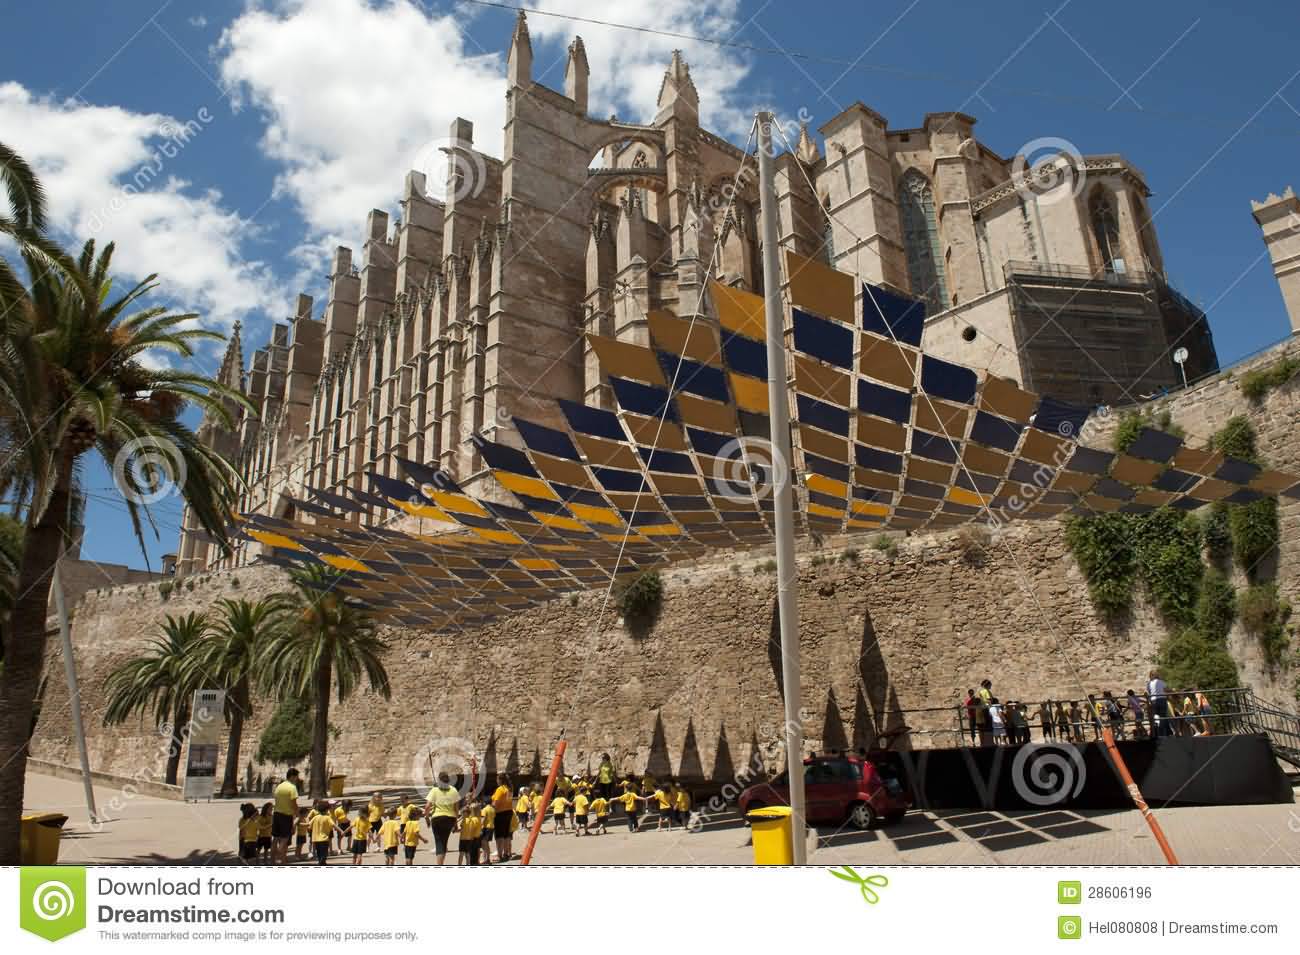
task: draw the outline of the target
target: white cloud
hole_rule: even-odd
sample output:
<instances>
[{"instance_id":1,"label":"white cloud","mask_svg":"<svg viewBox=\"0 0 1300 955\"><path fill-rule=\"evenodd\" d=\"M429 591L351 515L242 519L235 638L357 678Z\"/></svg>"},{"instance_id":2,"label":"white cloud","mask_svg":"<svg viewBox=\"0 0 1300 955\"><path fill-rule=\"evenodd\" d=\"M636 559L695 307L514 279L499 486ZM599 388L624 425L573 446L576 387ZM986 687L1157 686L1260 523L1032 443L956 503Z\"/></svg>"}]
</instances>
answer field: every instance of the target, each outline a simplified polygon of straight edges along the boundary
<instances>
[{"instance_id":1,"label":"white cloud","mask_svg":"<svg viewBox=\"0 0 1300 955\"><path fill-rule=\"evenodd\" d=\"M464 29L478 9L466 6L427 11L406 0L283 0L253 4L224 31L217 47L222 81L233 89L236 104L256 107L267 117L261 150L282 165L275 192L294 201L310 232L297 254L307 272L314 275L332 245L356 246L370 208L394 208L407 169L424 168L457 116L474 122L475 148L500 157L504 116L505 53L510 39L509 26L480 46ZM737 90L747 71L738 59L716 46L533 15L528 24L534 43L534 77L548 86L562 89L565 49L572 34L583 35L591 68L592 112L599 115L615 111L627 119L652 119L659 87L673 48L683 48L700 94L704 121L724 133L747 130L750 116L736 107ZM570 0L543 4L573 14L729 39L738 27L738 0L701 4L685 0ZM430 192L438 193L441 183L429 181Z\"/></svg>"},{"instance_id":2,"label":"white cloud","mask_svg":"<svg viewBox=\"0 0 1300 955\"><path fill-rule=\"evenodd\" d=\"M168 172L168 165L180 150L201 148L202 137L220 135L207 126L221 122L209 114L180 118L42 97L13 82L0 83L0 126L7 142L32 164L45 185L52 224L77 250L86 239L95 238L98 246L115 241L114 272L138 280L157 272L160 284L154 301L171 303L174 308L198 312L205 327L225 329L248 312L268 309L282 314L288 306L265 263L243 259L240 246L254 235L252 224L225 206L220 191L198 188Z\"/></svg>"},{"instance_id":3,"label":"white cloud","mask_svg":"<svg viewBox=\"0 0 1300 955\"><path fill-rule=\"evenodd\" d=\"M248 10L224 31L218 47L222 80L235 90L235 104L250 103L265 114L267 126L260 147L284 167L275 184L277 195L290 197L309 227L311 247L300 250L308 260L338 243L354 245L370 208L390 208L399 195L405 172L431 153L430 142L446 138L451 121L460 116L475 122L475 147L495 155L500 154L504 116L503 59L499 51L482 52L463 36L455 16L429 16L404 0L374 8L361 0L297 0Z\"/></svg>"}]
</instances>

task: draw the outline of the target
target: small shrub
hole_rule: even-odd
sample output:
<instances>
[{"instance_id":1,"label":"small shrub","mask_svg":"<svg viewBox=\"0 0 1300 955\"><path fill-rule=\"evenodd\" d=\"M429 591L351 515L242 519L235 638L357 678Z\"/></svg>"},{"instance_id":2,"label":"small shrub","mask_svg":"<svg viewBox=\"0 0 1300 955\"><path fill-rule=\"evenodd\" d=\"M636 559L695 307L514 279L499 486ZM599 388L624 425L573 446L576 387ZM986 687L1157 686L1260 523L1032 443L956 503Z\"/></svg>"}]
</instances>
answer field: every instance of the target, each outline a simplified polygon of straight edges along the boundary
<instances>
[{"instance_id":1,"label":"small shrub","mask_svg":"<svg viewBox=\"0 0 1300 955\"><path fill-rule=\"evenodd\" d=\"M1289 638L1286 625L1291 614L1290 604L1279 597L1276 584L1270 582L1251 586L1243 592L1238 602L1239 616L1244 627L1259 638L1266 659L1271 666L1281 662L1289 645Z\"/></svg>"},{"instance_id":2,"label":"small shrub","mask_svg":"<svg viewBox=\"0 0 1300 955\"><path fill-rule=\"evenodd\" d=\"M1234 416L1227 421L1223 427L1210 438L1210 447L1230 456L1256 464L1258 457L1255 430L1246 416Z\"/></svg>"},{"instance_id":3,"label":"small shrub","mask_svg":"<svg viewBox=\"0 0 1300 955\"><path fill-rule=\"evenodd\" d=\"M1243 375L1239 383L1240 391L1252 402L1258 402L1271 390L1286 384L1300 372L1300 359L1288 355L1267 368L1253 370Z\"/></svg>"},{"instance_id":4,"label":"small shrub","mask_svg":"<svg viewBox=\"0 0 1300 955\"><path fill-rule=\"evenodd\" d=\"M195 589L195 584L193 580L187 580L185 585L187 592L191 592Z\"/></svg>"},{"instance_id":5,"label":"small shrub","mask_svg":"<svg viewBox=\"0 0 1300 955\"><path fill-rule=\"evenodd\" d=\"M158 586L160 596L163 601L167 601L170 597L175 587L174 581L161 581Z\"/></svg>"},{"instance_id":6,"label":"small shrub","mask_svg":"<svg viewBox=\"0 0 1300 955\"><path fill-rule=\"evenodd\" d=\"M1070 519L1066 525L1066 540L1088 583L1090 597L1096 610L1109 620L1118 620L1131 610L1138 573L1136 556L1131 540L1129 523L1124 515L1106 514L1093 517Z\"/></svg>"},{"instance_id":7,"label":"small shrub","mask_svg":"<svg viewBox=\"0 0 1300 955\"><path fill-rule=\"evenodd\" d=\"M1260 563L1272 553L1278 543L1279 529L1277 499L1270 497L1265 497L1250 503L1232 506L1229 512L1229 524L1232 538L1233 556L1238 566L1242 568L1252 580L1257 577Z\"/></svg>"},{"instance_id":8,"label":"small shrub","mask_svg":"<svg viewBox=\"0 0 1300 955\"><path fill-rule=\"evenodd\" d=\"M655 617L662 603L663 587L662 579L657 571L650 571L640 575L625 588L620 595L620 612L625 618L642 620Z\"/></svg>"},{"instance_id":9,"label":"small shrub","mask_svg":"<svg viewBox=\"0 0 1300 955\"><path fill-rule=\"evenodd\" d=\"M275 708L260 738L256 756L257 762L295 764L310 753L313 722L313 708L305 700L289 697L282 700Z\"/></svg>"},{"instance_id":10,"label":"small shrub","mask_svg":"<svg viewBox=\"0 0 1300 955\"><path fill-rule=\"evenodd\" d=\"M840 561L846 563L857 564L860 557L859 551L855 548L849 547L844 550L840 556Z\"/></svg>"},{"instance_id":11,"label":"small shrub","mask_svg":"<svg viewBox=\"0 0 1300 955\"><path fill-rule=\"evenodd\" d=\"M830 559L821 554L817 554L812 557L811 564L814 567L819 567L828 563Z\"/></svg>"},{"instance_id":12,"label":"small shrub","mask_svg":"<svg viewBox=\"0 0 1300 955\"><path fill-rule=\"evenodd\" d=\"M577 594L574 594L569 597L569 606L573 607L577 607L579 603L579 598Z\"/></svg>"},{"instance_id":13,"label":"small shrub","mask_svg":"<svg viewBox=\"0 0 1300 955\"><path fill-rule=\"evenodd\" d=\"M956 536L957 542L963 558L968 563L981 563L986 559L992 540L992 535L987 526L982 523L973 523L962 526Z\"/></svg>"},{"instance_id":14,"label":"small shrub","mask_svg":"<svg viewBox=\"0 0 1300 955\"><path fill-rule=\"evenodd\" d=\"M1139 437L1143 429L1152 428L1166 432L1181 438L1185 435L1184 429L1173 423L1170 411L1166 409L1155 415L1145 410L1126 412L1121 417L1113 438L1113 446L1116 452L1125 453Z\"/></svg>"},{"instance_id":15,"label":"small shrub","mask_svg":"<svg viewBox=\"0 0 1300 955\"><path fill-rule=\"evenodd\" d=\"M1193 629L1188 629L1169 636L1160 644L1157 659L1163 677L1171 688L1224 688L1237 686L1239 681L1236 664L1224 646Z\"/></svg>"},{"instance_id":16,"label":"small shrub","mask_svg":"<svg viewBox=\"0 0 1300 955\"><path fill-rule=\"evenodd\" d=\"M885 534L881 534L872 540L872 547L876 550L883 553L891 559L897 555L898 549L897 541L892 537Z\"/></svg>"},{"instance_id":17,"label":"small shrub","mask_svg":"<svg viewBox=\"0 0 1300 955\"><path fill-rule=\"evenodd\" d=\"M237 577L232 576L230 580L230 584L231 588L236 589L240 588L240 583Z\"/></svg>"}]
</instances>

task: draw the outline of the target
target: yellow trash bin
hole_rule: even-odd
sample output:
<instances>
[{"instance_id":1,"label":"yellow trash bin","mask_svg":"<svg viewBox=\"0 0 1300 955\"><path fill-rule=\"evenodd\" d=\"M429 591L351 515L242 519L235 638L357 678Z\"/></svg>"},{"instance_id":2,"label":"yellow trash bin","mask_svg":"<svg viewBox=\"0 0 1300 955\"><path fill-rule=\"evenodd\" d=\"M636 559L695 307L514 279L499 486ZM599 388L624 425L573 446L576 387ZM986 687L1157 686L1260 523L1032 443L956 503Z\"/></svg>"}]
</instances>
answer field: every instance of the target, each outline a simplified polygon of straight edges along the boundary
<instances>
[{"instance_id":1,"label":"yellow trash bin","mask_svg":"<svg viewBox=\"0 0 1300 955\"><path fill-rule=\"evenodd\" d=\"M333 798L343 797L346 778L346 774L334 774L329 777L329 795Z\"/></svg>"},{"instance_id":2,"label":"yellow trash bin","mask_svg":"<svg viewBox=\"0 0 1300 955\"><path fill-rule=\"evenodd\" d=\"M792 830L792 810L788 807L780 806L757 809L747 813L747 818L751 826L755 865L793 865L791 836Z\"/></svg>"},{"instance_id":3,"label":"yellow trash bin","mask_svg":"<svg viewBox=\"0 0 1300 955\"><path fill-rule=\"evenodd\" d=\"M20 839L20 861L22 865L57 865L62 828L66 823L69 816L59 813L37 813L23 816L21 820Z\"/></svg>"}]
</instances>

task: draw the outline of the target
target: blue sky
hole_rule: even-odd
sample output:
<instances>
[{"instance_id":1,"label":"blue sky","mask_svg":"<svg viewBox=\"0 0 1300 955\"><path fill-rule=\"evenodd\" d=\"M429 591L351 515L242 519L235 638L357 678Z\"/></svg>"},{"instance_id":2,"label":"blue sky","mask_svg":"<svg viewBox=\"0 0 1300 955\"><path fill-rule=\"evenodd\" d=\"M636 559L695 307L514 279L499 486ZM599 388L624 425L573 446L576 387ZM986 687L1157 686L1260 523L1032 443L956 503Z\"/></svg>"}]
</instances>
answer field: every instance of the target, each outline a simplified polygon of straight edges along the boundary
<instances>
[{"instance_id":1,"label":"blue sky","mask_svg":"<svg viewBox=\"0 0 1300 955\"><path fill-rule=\"evenodd\" d=\"M51 0L6 10L6 57L0 67L0 139L28 155L45 178L59 232L69 241L116 239L122 273L136 279L157 270L163 300L222 330L242 320L246 353L262 343L300 290L315 294L320 309L328 252L336 244L356 245L369 208L394 208L406 168L424 168L456 115L475 121L475 145L496 154L502 134L504 54L515 14L469 3L346 0L118 2L96 6ZM1289 327L1249 204L1300 180L1300 28L1293 3L1263 0L1235 8L1205 0L1143 3L1105 9L1078 0L981 4L943 0L880 0L872 2L545 0L529 7L748 44L771 54L531 15L536 80L561 88L565 46L575 33L583 36L592 66L593 112L647 120L671 49L683 47L700 91L706 124L741 143L755 108L770 106L787 122L806 115L814 128L857 99L885 115L896 129L919 125L925 113L959 109L977 117L976 136L1004 156L1041 137L1065 138L1083 153L1121 152L1144 171L1171 282L1208 310L1221 360L1227 363L1285 336ZM140 566L144 563L104 467L93 464L83 477L92 494L85 556ZM152 563L175 546L180 504L172 497L154 506L160 538L148 540Z\"/></svg>"}]
</instances>

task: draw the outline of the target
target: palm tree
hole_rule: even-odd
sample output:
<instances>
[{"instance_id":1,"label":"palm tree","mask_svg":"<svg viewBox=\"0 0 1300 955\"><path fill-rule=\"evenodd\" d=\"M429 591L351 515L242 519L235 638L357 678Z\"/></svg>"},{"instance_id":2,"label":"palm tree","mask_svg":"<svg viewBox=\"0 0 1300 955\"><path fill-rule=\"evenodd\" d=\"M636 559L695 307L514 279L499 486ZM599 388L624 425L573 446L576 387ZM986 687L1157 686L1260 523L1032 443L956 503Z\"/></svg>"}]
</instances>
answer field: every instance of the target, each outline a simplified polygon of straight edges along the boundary
<instances>
[{"instance_id":1,"label":"palm tree","mask_svg":"<svg viewBox=\"0 0 1300 955\"><path fill-rule=\"evenodd\" d=\"M149 711L157 723L170 722L171 736L164 776L166 784L177 785L179 762L185 739L185 728L189 721L191 695L202 684L202 676L193 665L195 652L210 630L204 614L191 613L181 617L167 615L165 624L160 625L160 636L151 641L147 652L128 661L109 675L105 684L107 702L104 720L105 725L120 724L133 715Z\"/></svg>"},{"instance_id":2,"label":"palm tree","mask_svg":"<svg viewBox=\"0 0 1300 955\"><path fill-rule=\"evenodd\" d=\"M44 235L47 225L44 189L31 167L22 157L4 143L0 143L0 189L7 199L8 213L0 205L0 236L10 237L25 254L30 254L45 270L56 269L72 282L80 294L89 291L75 273L68 255ZM22 284L8 262L0 257L0 299L17 297L22 290Z\"/></svg>"},{"instance_id":3,"label":"palm tree","mask_svg":"<svg viewBox=\"0 0 1300 955\"><path fill-rule=\"evenodd\" d=\"M364 677L370 688L386 700L391 698L389 679L381 658L389 646L376 635L374 622L356 605L348 602L336 587L345 576L322 565L309 565L290 574L297 592L298 613L290 626L265 641L259 659L259 670L265 674L265 686L273 692L300 696L312 702L314 714L309 787L313 797L325 796L328 723L331 689L334 685L339 703L346 701Z\"/></svg>"},{"instance_id":4,"label":"palm tree","mask_svg":"<svg viewBox=\"0 0 1300 955\"><path fill-rule=\"evenodd\" d=\"M289 624L292 604L286 595L274 595L257 601L224 598L217 603L222 614L193 657L192 665L209 683L226 689L226 713L229 724L227 755L220 795L232 797L239 794L239 769L244 721L252 710L250 689L260 650L264 642Z\"/></svg>"},{"instance_id":5,"label":"palm tree","mask_svg":"<svg viewBox=\"0 0 1300 955\"><path fill-rule=\"evenodd\" d=\"M144 358L158 348L192 358L196 341L223 337L191 326L195 316L137 304L154 287L154 275L113 299L110 273L112 244L96 258L94 242L87 242L75 266L76 282L57 269L44 268L40 256L20 246L31 286L15 290L0 281L0 490L21 494L26 505L24 544L10 623L4 633L4 665L0 677L0 864L17 864L28 733L46 645L46 617L52 571L68 540L74 479L79 456L94 448L114 470L137 536L143 546L141 524L162 475L174 476L176 488L209 534L222 546L228 546L226 523L238 478L230 464L201 442L179 418L192 403L222 427L234 427L231 409L249 405L240 394L199 373L150 366ZM155 455L143 476L127 467L144 448ZM77 291L82 284L95 292L85 297Z\"/></svg>"}]
</instances>

